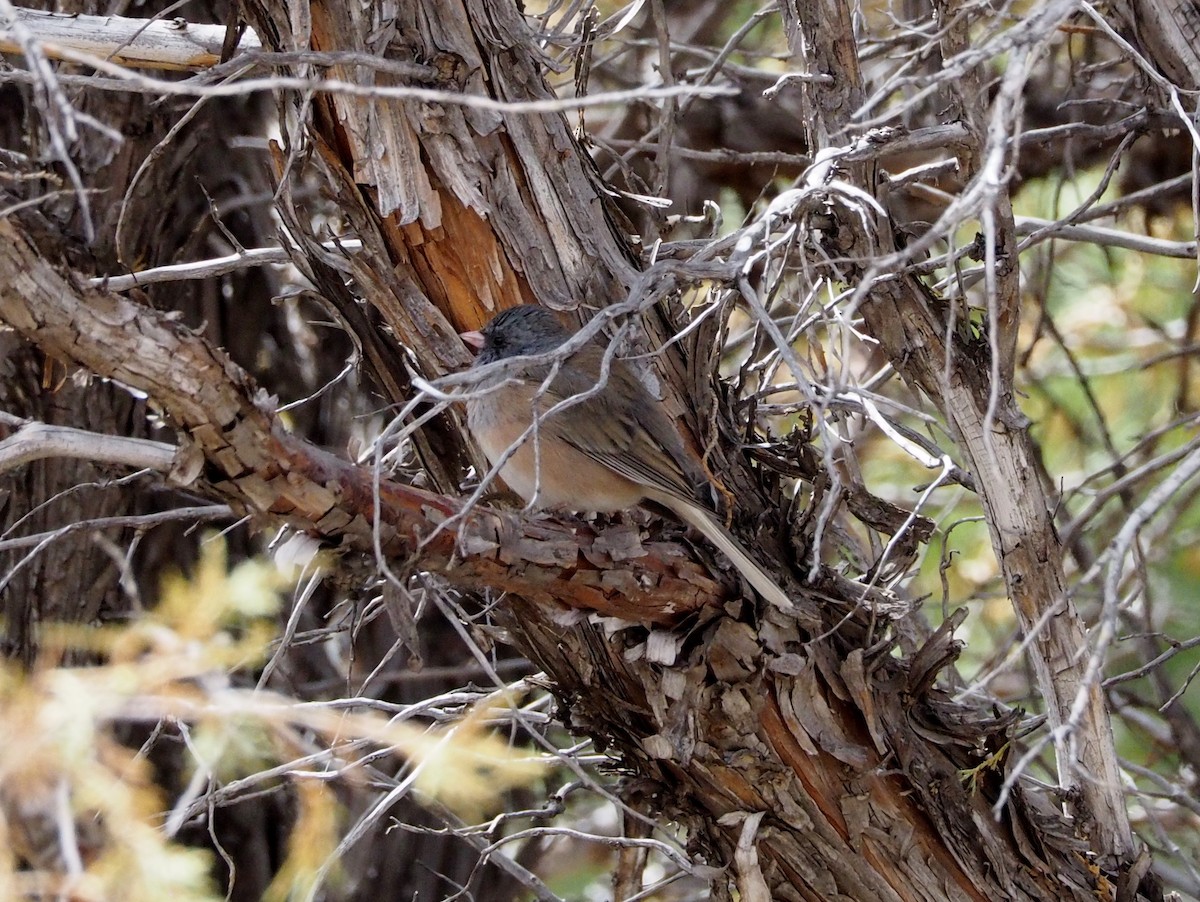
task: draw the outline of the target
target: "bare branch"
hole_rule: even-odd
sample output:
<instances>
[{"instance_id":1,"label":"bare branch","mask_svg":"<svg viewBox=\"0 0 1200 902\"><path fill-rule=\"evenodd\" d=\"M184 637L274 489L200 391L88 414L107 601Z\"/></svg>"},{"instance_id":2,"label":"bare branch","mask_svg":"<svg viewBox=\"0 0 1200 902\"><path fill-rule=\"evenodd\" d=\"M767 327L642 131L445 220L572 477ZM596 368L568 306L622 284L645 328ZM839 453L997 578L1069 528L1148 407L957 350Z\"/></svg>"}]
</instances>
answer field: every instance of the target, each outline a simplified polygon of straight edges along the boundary
<instances>
[{"instance_id":1,"label":"bare branch","mask_svg":"<svg viewBox=\"0 0 1200 902\"><path fill-rule=\"evenodd\" d=\"M170 469L176 450L174 446L164 443L121 436L103 435L69 427L48 425L41 423L30 423L23 426L14 434L0 442L0 474L35 460L51 457L62 457L125 465L135 468L166 472Z\"/></svg>"},{"instance_id":2,"label":"bare branch","mask_svg":"<svg viewBox=\"0 0 1200 902\"><path fill-rule=\"evenodd\" d=\"M107 60L117 65L138 68L196 71L209 68L220 62L227 31L226 26L191 23L180 17L160 21L114 16L100 16L46 12L13 7L9 12L7 22L0 22L0 53L22 53L25 49L14 33L17 26L24 28L50 59L71 59L77 54L85 54ZM247 29L236 46L240 53L261 50L261 44L254 31Z\"/></svg>"},{"instance_id":3,"label":"bare branch","mask_svg":"<svg viewBox=\"0 0 1200 902\"><path fill-rule=\"evenodd\" d=\"M725 594L719 585L677 549L642 546L636 533L621 538L559 522L524 518L476 507L464 513L459 501L386 480L375 486L370 473L287 434L247 376L217 350L169 316L96 289L78 291L42 259L10 220L0 220L0 318L52 353L152 395L185 439L174 478L245 509L284 519L335 542L370 552L377 537L370 521L378 498L383 551L402 560L420 545L423 567L443 574L455 584L515 591L531 598L554 599L614 616L651 622L672 622L685 612L717 601ZM466 513L456 529L437 529L442 522ZM589 564L564 577L563 568L582 559ZM214 470L199 480L205 458Z\"/></svg>"},{"instance_id":4,"label":"bare branch","mask_svg":"<svg viewBox=\"0 0 1200 902\"><path fill-rule=\"evenodd\" d=\"M91 286L118 292L153 284L189 280L205 279L228 274L256 266L289 264L293 261L292 253L281 247L265 247L241 250L225 256L199 261L161 266L125 275L95 277L88 281ZM324 244L330 250L352 252L362 249L362 242L352 237Z\"/></svg>"}]
</instances>

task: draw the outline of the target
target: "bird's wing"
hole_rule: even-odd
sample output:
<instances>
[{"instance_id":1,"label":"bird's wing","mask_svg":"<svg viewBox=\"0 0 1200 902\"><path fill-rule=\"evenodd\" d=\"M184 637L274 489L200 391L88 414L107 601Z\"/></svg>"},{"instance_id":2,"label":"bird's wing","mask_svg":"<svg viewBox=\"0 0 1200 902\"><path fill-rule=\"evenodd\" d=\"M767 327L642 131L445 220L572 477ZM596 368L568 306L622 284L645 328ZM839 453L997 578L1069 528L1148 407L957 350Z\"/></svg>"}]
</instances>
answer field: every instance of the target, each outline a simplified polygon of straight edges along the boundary
<instances>
[{"instance_id":1,"label":"bird's wing","mask_svg":"<svg viewBox=\"0 0 1200 902\"><path fill-rule=\"evenodd\" d=\"M623 360L613 359L610 364L607 387L545 419L541 427L628 479L666 494L696 504L696 489L708 482L658 401L654 399ZM564 399L584 394L593 389L601 377L603 351L596 347L586 347L570 359L571 366L562 367L539 404L543 413Z\"/></svg>"}]
</instances>

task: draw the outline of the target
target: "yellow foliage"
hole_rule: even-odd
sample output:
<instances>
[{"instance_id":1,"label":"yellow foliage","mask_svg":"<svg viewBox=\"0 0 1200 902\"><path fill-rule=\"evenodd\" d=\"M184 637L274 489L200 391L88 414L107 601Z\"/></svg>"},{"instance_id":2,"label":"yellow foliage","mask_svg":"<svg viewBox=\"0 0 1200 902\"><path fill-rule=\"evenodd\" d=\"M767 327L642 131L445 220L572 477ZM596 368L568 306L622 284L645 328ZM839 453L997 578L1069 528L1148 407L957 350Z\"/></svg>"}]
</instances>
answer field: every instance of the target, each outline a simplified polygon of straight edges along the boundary
<instances>
[{"instance_id":1,"label":"yellow foliage","mask_svg":"<svg viewBox=\"0 0 1200 902\"><path fill-rule=\"evenodd\" d=\"M161 604L139 621L120 628L56 627L47 630L49 654L28 674L0 664L0 872L0 898L63 896L88 902L159 902L205 902L222 898L211 883L211 855L173 843L161 826L173 804L156 784L148 761L114 739L114 727L128 721L177 724L189 734L188 747L202 782L225 782L311 754L313 737L334 757L353 760L364 744L391 749L415 768L414 786L468 819L495 808L506 790L538 779L546 764L512 748L485 725L498 699L448 729L399 723L373 711L356 712L232 686L231 672L261 664L274 633L280 593L290 582L271 566L251 560L228 570L224 544L209 539L191 579L175 574L164 580ZM289 839L288 854L266 897L271 902L306 898L329 867L338 843L340 808L327 782L291 777L299 814ZM53 667L64 648L83 648L104 660L90 667Z\"/></svg>"},{"instance_id":2,"label":"yellow foliage","mask_svg":"<svg viewBox=\"0 0 1200 902\"><path fill-rule=\"evenodd\" d=\"M337 847L339 807L333 795L324 784L309 780L296 782L299 811L297 821L289 835L287 857L264 894L263 902L303 902L310 898L317 885L317 879Z\"/></svg>"}]
</instances>

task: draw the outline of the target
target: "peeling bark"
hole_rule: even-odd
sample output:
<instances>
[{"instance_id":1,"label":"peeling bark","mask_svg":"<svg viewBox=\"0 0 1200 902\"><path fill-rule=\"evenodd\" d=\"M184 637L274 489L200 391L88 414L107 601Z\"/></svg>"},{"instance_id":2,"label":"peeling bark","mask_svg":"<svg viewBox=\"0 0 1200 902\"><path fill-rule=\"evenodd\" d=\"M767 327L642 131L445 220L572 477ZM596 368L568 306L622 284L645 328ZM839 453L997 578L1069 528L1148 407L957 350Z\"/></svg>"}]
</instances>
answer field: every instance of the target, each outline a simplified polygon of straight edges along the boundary
<instances>
[{"instance_id":1,"label":"peeling bark","mask_svg":"<svg viewBox=\"0 0 1200 902\"><path fill-rule=\"evenodd\" d=\"M508 594L498 613L521 647L552 679L564 722L618 756L634 805L687 826L692 855L716 868L716 898L769 894L774 899L1088 900L1115 897L1109 877L1088 856L1126 853L1118 820L1086 837L1042 789L1019 782L996 819L992 810L1011 757L1019 713L955 700L938 682L958 654L953 617L931 636L914 629L902 657L887 595L825 569L796 592L797 616L757 608L659 527L589 525L566 517L532 519L475 506L452 528L436 528L462 512L459 462L478 458L451 412L420 432L419 443L435 481L434 492L382 480L285 432L268 398L239 366L173 317L86 285L12 220L0 220L0 318L49 353L146 392L180 435L174 479L262 518L303 528L365 562L377 535L389 562L410 563L459 587ZM435 378L467 362L455 331L480 324L495 308L531 299L556 308L606 307L637 291L667 299L646 320L650 348L672 331L669 277L654 287L642 283L636 256L563 117L317 95L311 121L301 119L274 154L284 223L304 245L299 263L342 316L393 402L406 400L405 349L424 378ZM994 521L991 526L1014 599L1028 621L1062 598L1061 558L1020 422L988 414L987 360L978 346L956 343L950 373L943 372L945 323L918 281L909 277L873 294L864 309L870 328L906 376L950 412ZM438 71L437 85L514 101L549 97L524 21L505 0L448 0L430 17L427 4L268 3L245 4L265 42L277 49L352 49L418 61ZM737 498L736 525L776 552L781 582L798 585L786 559L781 506L768 500L770 484L721 433L706 348L672 349L654 359L664 398ZM822 69L849 76L815 95L814 149L835 143L859 101L849 7L831 3L791 13ZM306 234L290 181L297 158L311 151L364 251L346 260ZM1051 686L1070 693L1062 677L1086 642L1068 600L1041 641ZM888 506L851 498L859 517L900 529L906 519ZM846 252L871 239L852 222L836 233ZM622 629L609 629L571 610L622 618ZM1079 807L1099 815L1111 783ZM337 73L348 80L389 78L348 68ZM839 41L819 49L821 28Z\"/></svg>"},{"instance_id":2,"label":"peeling bark","mask_svg":"<svg viewBox=\"0 0 1200 902\"><path fill-rule=\"evenodd\" d=\"M1034 634L1033 664L1055 734L1060 781L1072 800L1078 829L1109 867L1130 865L1134 853L1108 712L1098 680L1087 676L1089 646L1086 631L1066 588L1062 548L1053 525L1025 419L1015 404L1011 380L1015 335L1016 272L1011 260L1001 275L1003 298L991 327L1000 331L995 361L986 336L972 338L965 323L952 324L947 305L912 275L871 283L862 309L868 328L906 379L933 399L945 415L966 455L985 507L993 544L1014 606L1024 629ZM813 86L815 143L844 143L853 112L862 102L862 91L846 58L856 55L847 6L835 0L821 8L792 3L784 7L793 41L815 71L844 73L826 86ZM832 233L837 252L849 258L871 259L889 235L885 226L878 236L864 233L852 222ZM1005 199L998 217L1009 222L1009 231L997 234L995 253L1002 258L1012 255L1011 212ZM874 174L859 166L850 166L848 176L872 192ZM1042 10L1043 28L1051 30L1067 8ZM862 278L864 271L847 266L849 279ZM829 28L830 21L847 23L845 28ZM1001 203L990 197L983 204Z\"/></svg>"}]
</instances>

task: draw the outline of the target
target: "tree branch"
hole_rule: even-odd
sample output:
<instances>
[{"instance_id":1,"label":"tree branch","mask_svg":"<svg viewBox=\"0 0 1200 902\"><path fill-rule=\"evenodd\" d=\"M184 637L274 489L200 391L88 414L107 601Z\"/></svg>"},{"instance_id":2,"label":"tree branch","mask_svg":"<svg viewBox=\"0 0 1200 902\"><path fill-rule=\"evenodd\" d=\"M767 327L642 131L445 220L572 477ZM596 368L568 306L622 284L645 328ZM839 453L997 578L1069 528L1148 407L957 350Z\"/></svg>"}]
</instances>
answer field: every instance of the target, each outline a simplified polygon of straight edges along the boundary
<instances>
[{"instance_id":1,"label":"tree branch","mask_svg":"<svg viewBox=\"0 0 1200 902\"><path fill-rule=\"evenodd\" d=\"M477 506L466 510L460 501L382 479L376 487L369 472L290 435L280 425L269 402L246 375L223 354L172 317L110 293L83 287L56 271L9 218L0 223L0 318L48 353L149 394L184 438L170 468L175 481L252 513L277 518L341 546L368 552L373 549L376 508L383 552L390 558L408 559L419 550L421 567L464 589L505 591L639 622L673 622L685 613L729 597L721 585L674 545L646 540L631 526L592 527L581 522L533 519ZM154 442L154 448L122 446L162 467L168 447Z\"/></svg>"},{"instance_id":2,"label":"tree branch","mask_svg":"<svg viewBox=\"0 0 1200 902\"><path fill-rule=\"evenodd\" d=\"M0 442L0 474L38 459L53 457L62 457L126 465L140 469L148 469L164 472L170 468L176 449L169 444L123 436L102 435L84 430L41 423L26 423L14 434Z\"/></svg>"},{"instance_id":3,"label":"tree branch","mask_svg":"<svg viewBox=\"0 0 1200 902\"><path fill-rule=\"evenodd\" d=\"M24 51L16 31L23 28L40 46L46 56L53 59L69 59L81 53L101 58L120 66L172 70L198 70L210 68L221 61L223 45L228 33L227 26L191 23L180 17L158 20L112 16L66 14L14 8L12 18L0 23L0 53L20 54ZM258 36L248 28L236 45L238 53L261 50Z\"/></svg>"},{"instance_id":4,"label":"tree branch","mask_svg":"<svg viewBox=\"0 0 1200 902\"><path fill-rule=\"evenodd\" d=\"M1132 841L1109 717L1098 680L1088 676L1088 635L1066 588L1062 548L1054 529L1025 420L1014 404L1008 363L1013 349L996 347L953 320L949 305L908 272L892 278L893 260L885 270L878 262L845 274L847 281L858 282L866 326L907 380L937 402L966 453L983 502L994 547L1012 602L1025 629L1036 633L1031 662L1044 697L1056 746L1060 782L1074 797L1078 829L1112 867L1131 856ZM834 84L814 84L813 148L824 148L849 130L864 99L849 8L841 1L819 6L789 1L782 6L797 58L806 58L812 71L842 73ZM929 243L968 214L996 204L996 192L1005 190L1002 176L1007 120L993 118L987 146L978 148L987 165L922 240ZM871 234L861 227L864 217L848 216L849 227L836 231L837 254L849 259L876 260L879 244L891 244L890 236ZM1001 38L1009 46L1034 46L1047 38L1072 6L1062 3L1046 7ZM982 60L977 46L953 60L957 78ZM1015 312L1007 306L1004 325L990 320L989 334L1014 335ZM863 168L849 167L849 178L873 193L874 186ZM1015 255L1015 248L992 248L989 253ZM1010 63L1008 71L1024 78L1021 65ZM1010 84L1007 103L1016 104ZM1009 295L1002 306L1016 303ZM989 305L989 317L1000 310Z\"/></svg>"}]
</instances>

